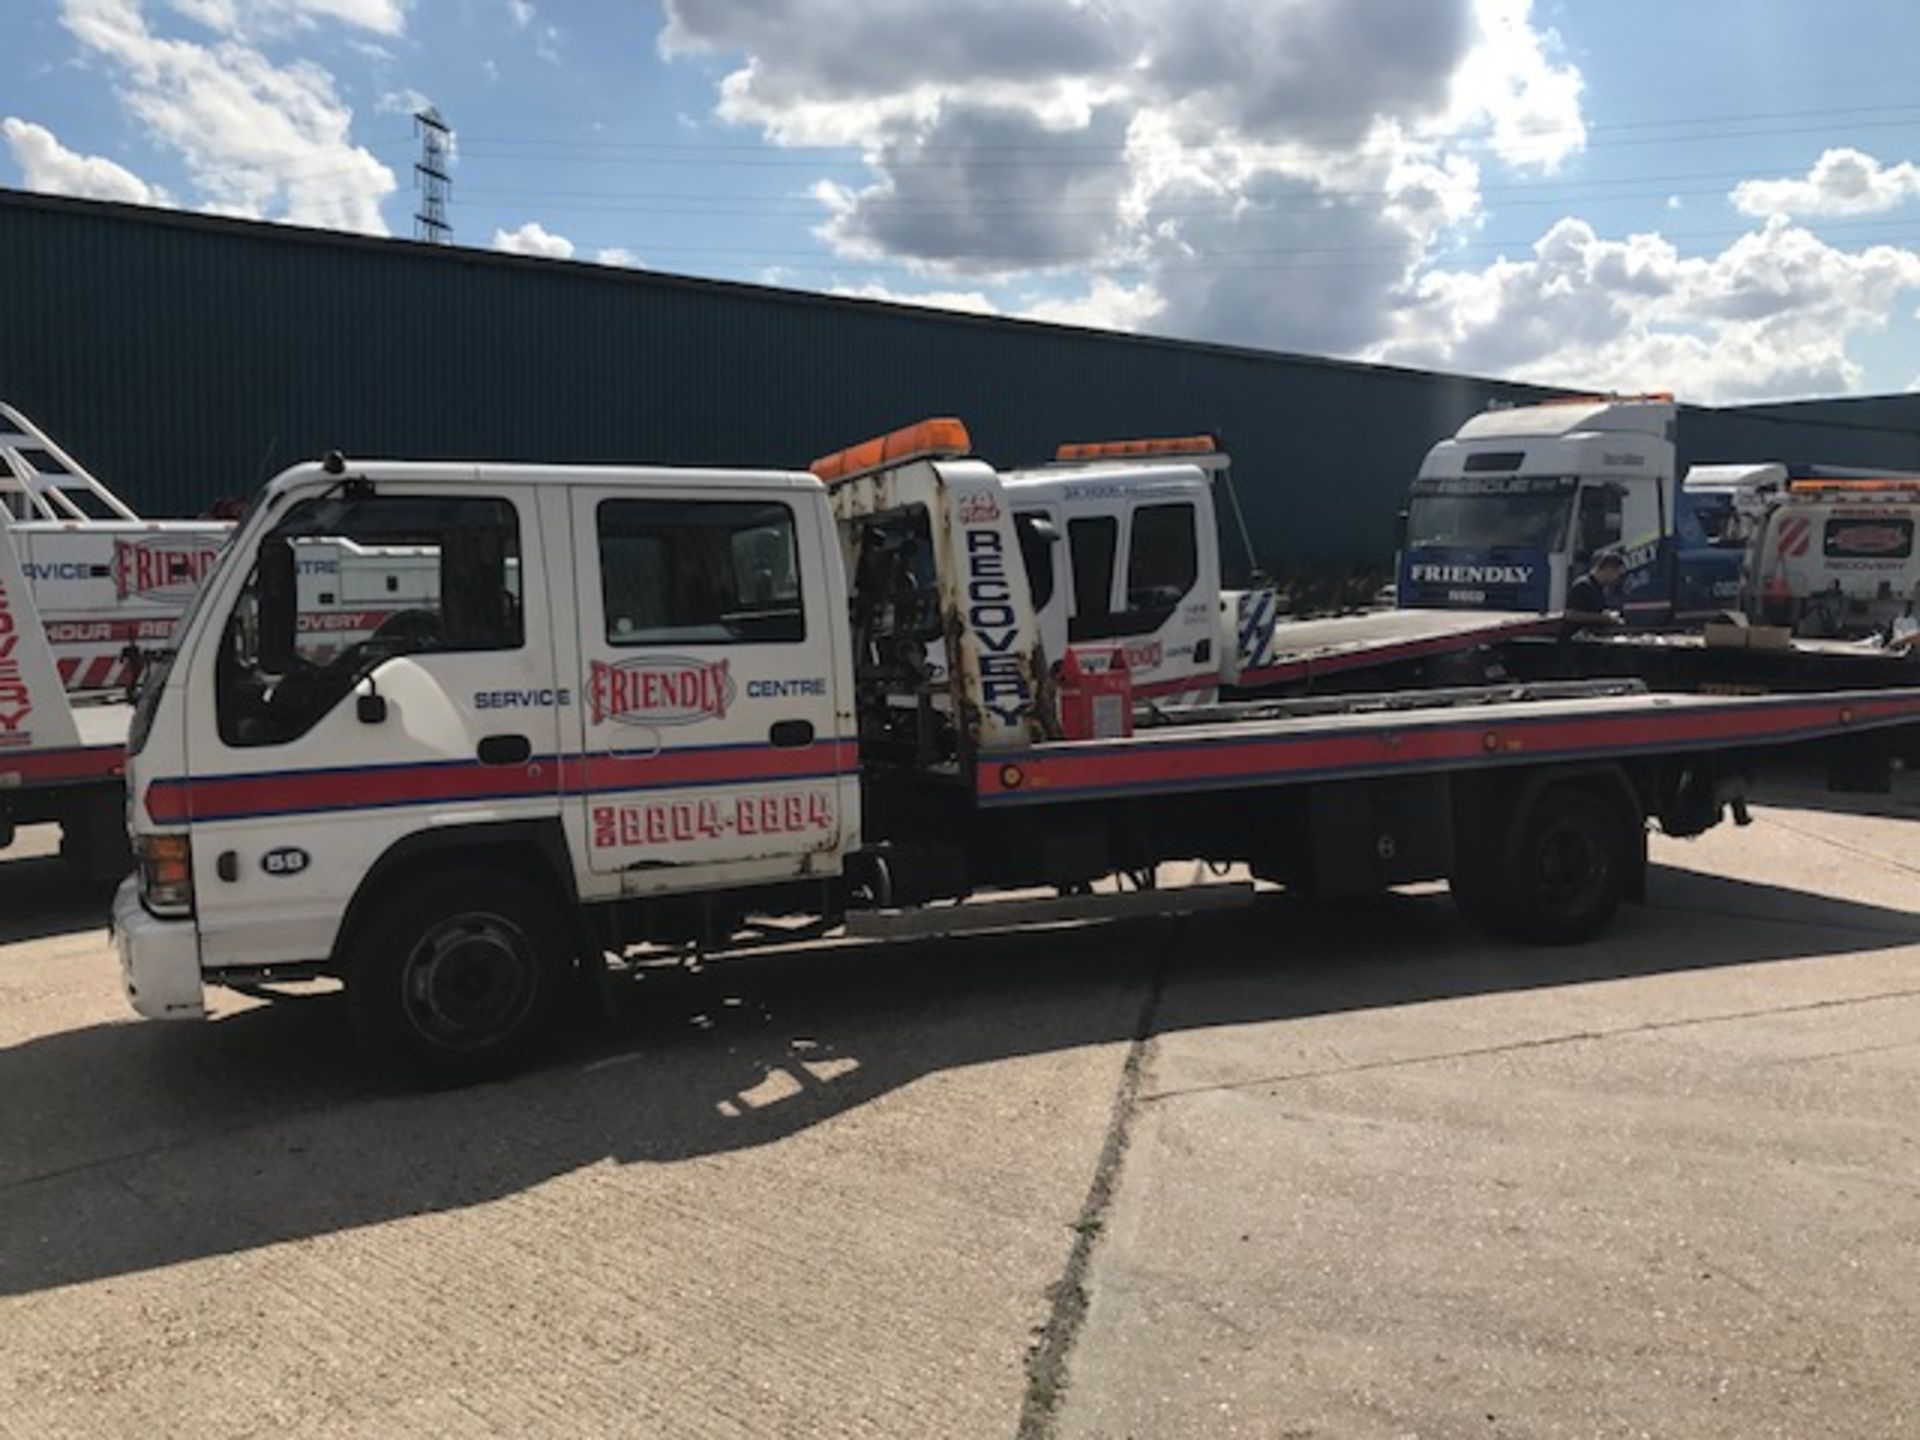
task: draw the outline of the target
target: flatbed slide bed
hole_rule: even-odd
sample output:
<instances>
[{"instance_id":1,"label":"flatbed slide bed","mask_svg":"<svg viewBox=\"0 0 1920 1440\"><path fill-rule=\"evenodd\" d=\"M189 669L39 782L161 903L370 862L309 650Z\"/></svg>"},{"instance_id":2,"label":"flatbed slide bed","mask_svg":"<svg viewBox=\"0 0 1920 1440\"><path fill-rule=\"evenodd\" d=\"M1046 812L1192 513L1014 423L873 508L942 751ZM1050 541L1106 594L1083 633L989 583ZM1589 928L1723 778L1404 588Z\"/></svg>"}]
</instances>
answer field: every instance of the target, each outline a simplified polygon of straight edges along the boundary
<instances>
[{"instance_id":1,"label":"flatbed slide bed","mask_svg":"<svg viewBox=\"0 0 1920 1440\"><path fill-rule=\"evenodd\" d=\"M1146 796L1476 769L1776 747L1920 724L1920 688L1746 697L1658 694L1621 690L1601 695L1482 700L1478 703L1390 709L1358 703L1342 712L1265 718L1232 716L1210 723L1203 715L1187 722L1144 730L1124 740L1055 742L980 758L975 768L975 794L981 807L1029 806L1053 801Z\"/></svg>"},{"instance_id":2,"label":"flatbed slide bed","mask_svg":"<svg viewBox=\"0 0 1920 1440\"><path fill-rule=\"evenodd\" d=\"M1272 625L1271 640L1234 683L1241 690L1304 686L1343 680L1466 654L1522 638L1556 635L1564 624L1558 615L1410 609L1386 610L1302 620L1282 620Z\"/></svg>"}]
</instances>

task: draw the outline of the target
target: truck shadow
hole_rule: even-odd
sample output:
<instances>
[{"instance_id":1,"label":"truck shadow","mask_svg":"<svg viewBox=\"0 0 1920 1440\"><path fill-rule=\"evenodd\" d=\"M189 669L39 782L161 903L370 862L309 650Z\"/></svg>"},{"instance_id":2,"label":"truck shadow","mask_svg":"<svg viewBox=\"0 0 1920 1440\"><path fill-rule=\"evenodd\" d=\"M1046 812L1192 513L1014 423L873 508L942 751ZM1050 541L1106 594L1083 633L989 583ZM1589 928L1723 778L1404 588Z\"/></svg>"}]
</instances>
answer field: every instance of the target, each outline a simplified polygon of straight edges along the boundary
<instances>
[{"instance_id":1,"label":"truck shadow","mask_svg":"<svg viewBox=\"0 0 1920 1440\"><path fill-rule=\"evenodd\" d=\"M618 1021L547 1069L508 1082L450 1094L382 1094L361 1080L336 996L245 1009L204 1027L112 1023L32 1040L0 1053L0 1294L17 1295L497 1200L594 1163L662 1166L777 1143L943 1070L1132 1039L1162 978L1169 988L1162 1030L1191 1030L1774 960L1808 959L1920 943L1920 915L1675 869L1655 869L1650 906L1630 908L1607 940L1559 951L1490 944L1457 919L1443 894L1397 896L1364 905L1314 908L1275 894L1251 909L1208 916L881 949L843 945L647 973L620 998Z\"/></svg>"}]
</instances>

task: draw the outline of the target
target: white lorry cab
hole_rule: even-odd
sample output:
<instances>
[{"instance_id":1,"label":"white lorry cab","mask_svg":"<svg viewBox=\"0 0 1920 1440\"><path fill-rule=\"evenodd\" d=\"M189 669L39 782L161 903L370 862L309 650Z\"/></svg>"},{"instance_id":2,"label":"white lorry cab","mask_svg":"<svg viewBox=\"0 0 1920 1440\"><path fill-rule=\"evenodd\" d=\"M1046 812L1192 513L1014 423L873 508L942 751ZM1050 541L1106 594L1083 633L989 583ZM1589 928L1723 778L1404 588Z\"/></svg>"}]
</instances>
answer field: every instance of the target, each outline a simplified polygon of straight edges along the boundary
<instances>
[{"instance_id":1,"label":"white lorry cab","mask_svg":"<svg viewBox=\"0 0 1920 1440\"><path fill-rule=\"evenodd\" d=\"M1412 486L1397 584L1397 602L1402 608L1471 609L1558 613L1565 608L1567 589L1602 549L1621 550L1628 563L1621 604L1630 619L1665 620L1674 609L1669 575L1676 504L1676 406L1669 394L1634 397L1578 397L1525 406L1498 407L1474 416L1429 451Z\"/></svg>"},{"instance_id":2,"label":"white lorry cab","mask_svg":"<svg viewBox=\"0 0 1920 1440\"><path fill-rule=\"evenodd\" d=\"M1001 482L1012 505L1044 649L1055 658L1072 651L1092 669L1104 664L1116 649L1123 655L1136 699L1170 701L1214 699L1235 658L1231 635L1222 635L1222 616L1235 602L1223 592L1212 480L1230 463L1210 435L1159 440L1073 443L1060 446L1054 465L1005 472Z\"/></svg>"},{"instance_id":3,"label":"white lorry cab","mask_svg":"<svg viewBox=\"0 0 1920 1440\"><path fill-rule=\"evenodd\" d=\"M1446 877L1469 912L1501 932L1556 942L1594 934L1642 884L1647 826L1694 835L1739 805L1745 775L1778 745L1852 747L1848 776L1867 776L1876 745L1920 722L1920 690L1760 697L1660 695L1623 680L1144 710L1132 735L1068 739L1067 708L1022 541L1020 485L970 455L965 427L949 419L910 427L817 462L814 473L368 462L305 464L271 482L203 588L170 661L147 680L128 743L128 817L139 868L116 895L113 924L128 995L143 1016L202 1017L209 987L335 977L361 1040L389 1065L438 1083L498 1072L539 1045L579 976L616 973L633 949L716 951L834 928L878 940L1247 903L1251 884L1221 882L1161 891L1156 866L1177 859L1247 864L1257 876L1328 896ZM431 556L438 575L395 620L325 655L303 647L297 555L317 543Z\"/></svg>"}]
</instances>

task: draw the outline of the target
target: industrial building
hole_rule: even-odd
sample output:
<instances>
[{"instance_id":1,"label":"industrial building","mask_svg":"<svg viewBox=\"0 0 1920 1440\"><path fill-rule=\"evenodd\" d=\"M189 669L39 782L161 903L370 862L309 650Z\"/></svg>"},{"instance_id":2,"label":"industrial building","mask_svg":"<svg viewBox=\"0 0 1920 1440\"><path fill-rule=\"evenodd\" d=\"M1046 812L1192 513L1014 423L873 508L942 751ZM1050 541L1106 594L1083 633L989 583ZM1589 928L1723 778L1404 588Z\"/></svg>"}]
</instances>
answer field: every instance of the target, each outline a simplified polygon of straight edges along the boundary
<instances>
[{"instance_id":1,"label":"industrial building","mask_svg":"<svg viewBox=\"0 0 1920 1440\"><path fill-rule=\"evenodd\" d=\"M1262 564L1277 572L1385 568L1406 486L1427 447L1491 401L1537 399L1541 389L1465 377L939 311L870 301L0 190L0 390L147 514L197 514L219 497L244 495L289 464L335 449L366 456L786 466L931 413L964 417L980 454L1002 465L1034 463L1064 440L1217 431L1235 455L1235 481ZM1682 434L1684 460L1780 459L1920 470L1920 396L1688 410ZM1685 376L1648 376L1649 384L1684 388Z\"/></svg>"}]
</instances>

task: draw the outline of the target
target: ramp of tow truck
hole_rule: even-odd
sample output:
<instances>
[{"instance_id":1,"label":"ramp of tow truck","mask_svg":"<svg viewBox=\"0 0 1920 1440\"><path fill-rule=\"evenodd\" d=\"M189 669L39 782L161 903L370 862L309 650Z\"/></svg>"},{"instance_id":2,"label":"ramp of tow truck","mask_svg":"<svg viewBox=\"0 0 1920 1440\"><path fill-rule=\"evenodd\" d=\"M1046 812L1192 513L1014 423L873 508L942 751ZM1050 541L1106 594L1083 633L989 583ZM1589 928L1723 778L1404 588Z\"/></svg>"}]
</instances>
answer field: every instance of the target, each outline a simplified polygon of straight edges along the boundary
<instances>
[{"instance_id":1,"label":"ramp of tow truck","mask_svg":"<svg viewBox=\"0 0 1920 1440\"><path fill-rule=\"evenodd\" d=\"M1920 683L1920 651L1903 643L1794 637L1756 627L1752 634L1771 637L1766 643L1730 644L1713 641L1700 633L1601 632L1579 635L1573 640L1574 667L1579 674L1595 678L1629 676L1640 678L1656 690L1717 692L1730 694L1904 688ZM1504 656L1513 671L1524 674L1531 669L1523 646ZM1745 631L1731 628L1729 634L1740 637Z\"/></svg>"},{"instance_id":2,"label":"ramp of tow truck","mask_svg":"<svg viewBox=\"0 0 1920 1440\"><path fill-rule=\"evenodd\" d=\"M1402 609L1310 620L1280 622L1273 627L1272 641L1258 664L1243 671L1236 688L1246 689L1305 682L1336 675L1348 676L1475 649L1524 637L1557 634L1562 624L1560 616L1466 611Z\"/></svg>"}]
</instances>

